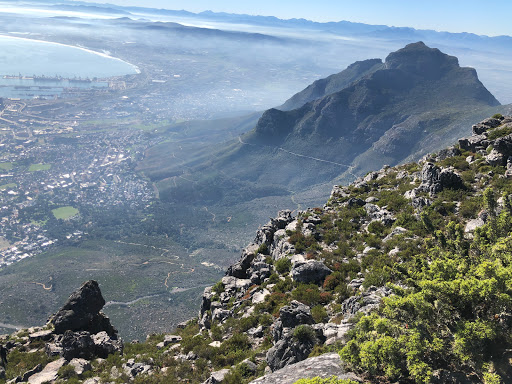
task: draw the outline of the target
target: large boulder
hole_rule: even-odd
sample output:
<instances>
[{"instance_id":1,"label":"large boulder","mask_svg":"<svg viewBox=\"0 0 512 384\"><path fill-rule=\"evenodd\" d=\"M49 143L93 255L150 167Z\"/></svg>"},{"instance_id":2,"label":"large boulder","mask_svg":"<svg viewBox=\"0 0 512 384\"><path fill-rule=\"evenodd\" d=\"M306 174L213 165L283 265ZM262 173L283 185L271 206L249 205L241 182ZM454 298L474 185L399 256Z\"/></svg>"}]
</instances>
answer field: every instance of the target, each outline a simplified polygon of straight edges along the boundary
<instances>
[{"instance_id":1,"label":"large boulder","mask_svg":"<svg viewBox=\"0 0 512 384\"><path fill-rule=\"evenodd\" d=\"M296 281L306 283L314 283L319 284L323 283L326 277L332 273L332 271L320 261L313 260L313 261L304 262L295 264L291 272L292 278Z\"/></svg>"},{"instance_id":2,"label":"large boulder","mask_svg":"<svg viewBox=\"0 0 512 384\"><path fill-rule=\"evenodd\" d=\"M86 282L76 291L71 295L65 304L50 320L54 327L54 333L59 334L63 334L67 331L86 331L92 334L104 331L110 336L117 337L117 330L112 326L108 317L100 311L106 303L101 293L98 282L91 280Z\"/></svg>"},{"instance_id":3,"label":"large boulder","mask_svg":"<svg viewBox=\"0 0 512 384\"><path fill-rule=\"evenodd\" d=\"M346 372L337 353L328 353L320 356L309 358L303 361L289 365L268 375L266 375L251 382L250 384L292 384L303 378L315 378L313 377L328 378L334 376L340 379L350 379L355 381L362 382L362 380L353 373Z\"/></svg>"}]
</instances>

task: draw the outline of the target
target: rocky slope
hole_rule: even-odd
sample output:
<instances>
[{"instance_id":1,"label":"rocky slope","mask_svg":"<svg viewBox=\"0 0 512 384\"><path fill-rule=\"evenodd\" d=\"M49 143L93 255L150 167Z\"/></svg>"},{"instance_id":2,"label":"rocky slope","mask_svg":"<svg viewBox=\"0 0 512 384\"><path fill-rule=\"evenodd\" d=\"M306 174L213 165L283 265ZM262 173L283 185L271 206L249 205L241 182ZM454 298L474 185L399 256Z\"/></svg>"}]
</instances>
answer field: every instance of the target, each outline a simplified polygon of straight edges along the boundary
<instances>
[{"instance_id":1,"label":"rocky slope","mask_svg":"<svg viewBox=\"0 0 512 384\"><path fill-rule=\"evenodd\" d=\"M95 282L87 282L51 320L44 330L23 331L2 338L8 349L7 380L38 382L41 372L54 372L50 382L221 383L294 383L300 378L336 376L336 380L328 383L498 383L512 380L510 361L512 318L512 118L497 115L473 126L473 136L459 140L457 145L427 156L418 163L383 168L358 179L349 186L335 186L326 205L294 213L284 210L259 229L253 242L244 249L239 261L230 267L222 280L205 290L198 317L180 326L175 335L152 335L143 343L120 343L111 325L99 311L104 302Z\"/></svg>"}]
</instances>

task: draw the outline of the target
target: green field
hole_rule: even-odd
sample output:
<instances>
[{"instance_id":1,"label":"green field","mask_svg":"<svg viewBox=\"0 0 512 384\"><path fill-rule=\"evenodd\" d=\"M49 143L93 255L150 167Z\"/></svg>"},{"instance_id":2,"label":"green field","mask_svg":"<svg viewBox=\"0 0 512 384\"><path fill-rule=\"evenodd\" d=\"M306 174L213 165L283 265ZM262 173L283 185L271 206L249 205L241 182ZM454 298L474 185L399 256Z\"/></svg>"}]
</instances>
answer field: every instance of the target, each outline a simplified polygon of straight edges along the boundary
<instances>
[{"instance_id":1,"label":"green field","mask_svg":"<svg viewBox=\"0 0 512 384\"><path fill-rule=\"evenodd\" d=\"M2 162L4 163L0 163L0 170L4 170L8 171L12 169L13 167L13 163L9 162Z\"/></svg>"},{"instance_id":2,"label":"green field","mask_svg":"<svg viewBox=\"0 0 512 384\"><path fill-rule=\"evenodd\" d=\"M43 171L50 170L51 166L51 164L45 164L39 163L41 164L31 164L28 170L31 172L39 171Z\"/></svg>"},{"instance_id":3,"label":"green field","mask_svg":"<svg viewBox=\"0 0 512 384\"><path fill-rule=\"evenodd\" d=\"M8 183L10 184L5 184L0 186L0 190L2 190L15 188L18 186L14 183Z\"/></svg>"},{"instance_id":4,"label":"green field","mask_svg":"<svg viewBox=\"0 0 512 384\"><path fill-rule=\"evenodd\" d=\"M66 207L62 207L55 209L53 209L52 212L56 219L59 219L66 220L78 214L79 213L78 209L75 208L70 206L64 206Z\"/></svg>"}]
</instances>

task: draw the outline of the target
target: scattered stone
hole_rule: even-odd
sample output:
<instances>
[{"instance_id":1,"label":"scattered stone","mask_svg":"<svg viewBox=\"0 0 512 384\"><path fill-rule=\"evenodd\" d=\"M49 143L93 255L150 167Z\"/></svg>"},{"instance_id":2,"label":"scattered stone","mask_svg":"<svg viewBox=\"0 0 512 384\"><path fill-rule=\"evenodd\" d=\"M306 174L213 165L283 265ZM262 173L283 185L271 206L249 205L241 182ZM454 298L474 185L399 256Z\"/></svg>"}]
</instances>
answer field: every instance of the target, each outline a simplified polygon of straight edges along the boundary
<instances>
[{"instance_id":1,"label":"scattered stone","mask_svg":"<svg viewBox=\"0 0 512 384\"><path fill-rule=\"evenodd\" d=\"M221 346L221 342L219 341L214 341L210 343L209 342L209 346L216 348L219 348Z\"/></svg>"}]
</instances>

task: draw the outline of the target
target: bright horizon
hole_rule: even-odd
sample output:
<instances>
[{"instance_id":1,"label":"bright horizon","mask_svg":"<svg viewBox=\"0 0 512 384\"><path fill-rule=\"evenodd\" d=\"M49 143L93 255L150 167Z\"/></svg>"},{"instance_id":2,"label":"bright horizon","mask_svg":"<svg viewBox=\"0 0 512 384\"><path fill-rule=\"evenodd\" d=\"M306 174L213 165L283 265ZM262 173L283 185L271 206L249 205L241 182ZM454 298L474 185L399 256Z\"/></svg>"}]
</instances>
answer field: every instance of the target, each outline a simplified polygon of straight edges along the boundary
<instances>
[{"instance_id":1,"label":"bright horizon","mask_svg":"<svg viewBox=\"0 0 512 384\"><path fill-rule=\"evenodd\" d=\"M459 33L465 32L491 36L505 35L512 36L512 27L505 21L504 16L512 13L512 2L508 0L432 0L428 2L424 2L405 0L317 0L314 4L309 0L260 0L256 1L220 0L213 2L209 0L115 0L102 1L86 0L84 2L156 8L175 10L184 10L196 13L208 11L267 16L274 16L282 19L303 18L309 20L321 22L338 21L347 21L399 27L411 27L417 29L427 29Z\"/></svg>"}]
</instances>

